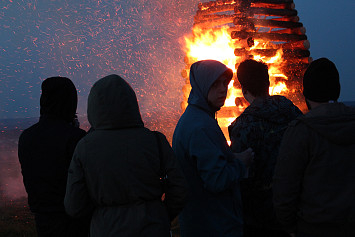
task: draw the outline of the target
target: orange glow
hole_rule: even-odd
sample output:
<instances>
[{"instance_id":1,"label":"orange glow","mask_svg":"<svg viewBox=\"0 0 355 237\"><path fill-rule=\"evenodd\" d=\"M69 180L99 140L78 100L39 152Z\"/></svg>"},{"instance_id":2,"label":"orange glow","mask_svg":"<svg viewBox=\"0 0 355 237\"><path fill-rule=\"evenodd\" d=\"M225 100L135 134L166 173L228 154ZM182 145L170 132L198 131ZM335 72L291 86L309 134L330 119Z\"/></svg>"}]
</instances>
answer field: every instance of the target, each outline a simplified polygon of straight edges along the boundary
<instances>
[{"instance_id":1,"label":"orange glow","mask_svg":"<svg viewBox=\"0 0 355 237\"><path fill-rule=\"evenodd\" d=\"M193 27L193 37L185 37L186 44L187 48L187 56L191 61L195 62L200 60L213 59L222 62L230 68L235 72L235 66L237 59L234 55L234 48L233 43L231 39L230 33L226 30L229 28L225 26L219 29L211 29L203 30L197 27Z\"/></svg>"},{"instance_id":2,"label":"orange glow","mask_svg":"<svg viewBox=\"0 0 355 237\"><path fill-rule=\"evenodd\" d=\"M246 58L233 55L236 48L245 48L239 41L231 38L228 25L220 28L206 29L202 29L197 26L194 26L192 35L185 37L186 56L185 60L188 65L187 73L191 64L199 60L212 59L217 60L225 64L236 73L236 65L245 60ZM286 84L279 80L287 80L287 77L281 72L282 54L282 50L278 50L275 55L271 57L267 57L255 54L252 50L265 48L269 46L267 42L255 41L254 46L249 49L253 59L258 61L262 61L267 64L269 68L270 84L269 90L271 95L289 93ZM218 122L228 141L228 133L227 128L234 120L238 116L242 113L248 104L246 103L242 105L238 104L238 107L235 103L237 97L244 98L241 89L233 86L236 77L235 75L228 87L228 94L225 104L218 113ZM182 104L183 111L187 105L186 101L191 88L188 84L183 91L185 100Z\"/></svg>"},{"instance_id":3,"label":"orange glow","mask_svg":"<svg viewBox=\"0 0 355 237\"><path fill-rule=\"evenodd\" d=\"M288 91L286 84L282 82L280 82L278 83L272 87L269 88L269 93L273 95L282 94L287 93L285 92L289 92Z\"/></svg>"}]
</instances>

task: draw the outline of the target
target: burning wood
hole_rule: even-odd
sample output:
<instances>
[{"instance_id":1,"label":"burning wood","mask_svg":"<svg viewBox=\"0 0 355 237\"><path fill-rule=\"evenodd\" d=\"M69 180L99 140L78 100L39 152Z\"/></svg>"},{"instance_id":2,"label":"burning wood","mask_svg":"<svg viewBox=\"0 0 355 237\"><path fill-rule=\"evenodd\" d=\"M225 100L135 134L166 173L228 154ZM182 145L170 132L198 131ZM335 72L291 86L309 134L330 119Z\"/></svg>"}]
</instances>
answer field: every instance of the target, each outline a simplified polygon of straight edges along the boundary
<instances>
[{"instance_id":1,"label":"burning wood","mask_svg":"<svg viewBox=\"0 0 355 237\"><path fill-rule=\"evenodd\" d=\"M258 15L273 16L295 16L297 15L297 11L296 10L284 9L279 9L261 8L254 8L252 7L248 8L244 8L236 6L234 9L235 13L240 14L245 14L248 16Z\"/></svg>"},{"instance_id":2,"label":"burning wood","mask_svg":"<svg viewBox=\"0 0 355 237\"><path fill-rule=\"evenodd\" d=\"M292 5L293 3L293 7L294 9L294 5L293 0L251 0L247 1L243 0L235 0L235 4L238 6L243 5L259 7L262 6L266 6L269 8L275 8L273 7L280 8L286 8L287 5Z\"/></svg>"},{"instance_id":3,"label":"burning wood","mask_svg":"<svg viewBox=\"0 0 355 237\"><path fill-rule=\"evenodd\" d=\"M207 9L218 6L228 5L235 4L235 0L219 0L215 1L212 1L203 3L199 3L198 5L198 9L200 10Z\"/></svg>"},{"instance_id":4,"label":"burning wood","mask_svg":"<svg viewBox=\"0 0 355 237\"><path fill-rule=\"evenodd\" d=\"M230 11L234 10L235 5L217 5L219 6L215 6L205 9L207 10L198 10L196 14L197 16L201 15L212 14L221 12Z\"/></svg>"},{"instance_id":5,"label":"burning wood","mask_svg":"<svg viewBox=\"0 0 355 237\"><path fill-rule=\"evenodd\" d=\"M256 32L238 31L232 31L231 35L232 39L238 39L236 38L242 39L246 39L250 37L261 40L268 41L272 41L289 42L293 42L305 40L307 39L307 35L289 34L285 33L285 34L274 33L264 32Z\"/></svg>"},{"instance_id":6,"label":"burning wood","mask_svg":"<svg viewBox=\"0 0 355 237\"><path fill-rule=\"evenodd\" d=\"M256 27L260 27L277 28L290 28L290 29L294 28L298 28L303 26L303 24L298 22L290 21L281 21L280 18L266 20L262 19L248 18L243 18L235 17L233 21L234 24L237 25L241 25L252 24Z\"/></svg>"},{"instance_id":7,"label":"burning wood","mask_svg":"<svg viewBox=\"0 0 355 237\"><path fill-rule=\"evenodd\" d=\"M300 18L297 16L285 16L287 17L275 18L269 20L287 21L294 22L299 22Z\"/></svg>"},{"instance_id":8,"label":"burning wood","mask_svg":"<svg viewBox=\"0 0 355 237\"><path fill-rule=\"evenodd\" d=\"M199 60L214 59L222 62L235 71L241 61L249 58L267 63L269 67L270 83L270 93L284 95L293 101L301 110L306 108L301 92L301 79L304 71L312 60L309 49L310 45L306 35L306 30L299 20L295 6L292 0L218 0L199 4L194 21L193 33L191 37L185 37L187 52L185 59L186 67L181 74L186 80L186 84L183 88L184 100L181 105L183 110L187 107L187 98L191 88L189 84L189 66ZM228 124L246 108L247 104L243 97L238 81L234 78L229 86L228 95L225 105L218 113L218 121L226 135Z\"/></svg>"},{"instance_id":9,"label":"burning wood","mask_svg":"<svg viewBox=\"0 0 355 237\"><path fill-rule=\"evenodd\" d=\"M274 33L281 33L292 34L305 35L306 31L307 30L303 27L301 27L299 28L286 29L280 30L271 31Z\"/></svg>"},{"instance_id":10,"label":"burning wood","mask_svg":"<svg viewBox=\"0 0 355 237\"><path fill-rule=\"evenodd\" d=\"M234 54L237 56L252 55L262 55L266 57L274 57L279 49L256 49L248 50L244 48L237 48L234 50ZM309 50L291 49L281 49L282 51L283 57L284 59L291 58L295 57L295 56L299 58L308 57L310 56L310 52Z\"/></svg>"}]
</instances>

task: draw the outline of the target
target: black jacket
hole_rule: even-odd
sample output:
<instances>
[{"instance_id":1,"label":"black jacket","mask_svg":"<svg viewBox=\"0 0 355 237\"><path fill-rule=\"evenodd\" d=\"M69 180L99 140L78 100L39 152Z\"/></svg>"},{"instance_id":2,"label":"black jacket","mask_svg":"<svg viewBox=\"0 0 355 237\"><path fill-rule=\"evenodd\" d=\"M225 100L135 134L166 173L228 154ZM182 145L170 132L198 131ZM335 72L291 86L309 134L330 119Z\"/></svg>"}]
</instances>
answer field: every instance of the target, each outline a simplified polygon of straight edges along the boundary
<instances>
[{"instance_id":1,"label":"black jacket","mask_svg":"<svg viewBox=\"0 0 355 237\"><path fill-rule=\"evenodd\" d=\"M319 236L355 236L355 109L348 107L341 103L329 103L315 108L305 115L292 122L284 135L275 171L274 184L274 202L277 216L282 223L289 232L302 232Z\"/></svg>"},{"instance_id":2,"label":"black jacket","mask_svg":"<svg viewBox=\"0 0 355 237\"><path fill-rule=\"evenodd\" d=\"M229 127L231 143L231 147L234 152L241 152L251 147L255 153L255 159L249 170L249 177L241 181L241 190L243 205L244 220L246 224L263 228L268 228L275 229L280 227L276 220L272 203L272 181L277 157L282 137L289 123L297 117L303 114L290 100L283 96L276 95L263 98L256 98L253 102Z\"/></svg>"},{"instance_id":3,"label":"black jacket","mask_svg":"<svg viewBox=\"0 0 355 237\"><path fill-rule=\"evenodd\" d=\"M160 161L158 145L154 133L144 127L139 111L137 100L133 90L123 79L116 75L110 75L96 82L90 92L88 100L88 118L93 130L83 139L79 143L74 153L69 172L67 190L65 198L65 206L68 213L73 216L81 216L93 211L90 232L91 237L100 236L169 236L170 220L174 218L184 206L186 193L185 182L171 148L164 135L160 134L162 164L168 176L168 180L165 191L162 189L160 178ZM160 201L164 191L165 193L165 202Z\"/></svg>"},{"instance_id":4,"label":"black jacket","mask_svg":"<svg viewBox=\"0 0 355 237\"><path fill-rule=\"evenodd\" d=\"M28 195L28 201L31 211L37 213L64 212L64 207L63 203L65 192L68 168L77 142L85 135L85 131L75 127L63 120L42 117L38 123L23 131L19 139L18 152L19 159L21 166L24 184Z\"/></svg>"},{"instance_id":5,"label":"black jacket","mask_svg":"<svg viewBox=\"0 0 355 237\"><path fill-rule=\"evenodd\" d=\"M59 212L64 213L64 207L63 203L65 192L68 168L76 145L78 142L87 132L74 126L73 123L77 106L77 94L75 86L70 79L62 77L51 77L42 82L42 92L40 100L40 110L41 116L39 122L27 129L20 135L18 147L18 155L21 166L24 184L28 195L28 200L31 211L37 213L52 213Z\"/></svg>"}]
</instances>

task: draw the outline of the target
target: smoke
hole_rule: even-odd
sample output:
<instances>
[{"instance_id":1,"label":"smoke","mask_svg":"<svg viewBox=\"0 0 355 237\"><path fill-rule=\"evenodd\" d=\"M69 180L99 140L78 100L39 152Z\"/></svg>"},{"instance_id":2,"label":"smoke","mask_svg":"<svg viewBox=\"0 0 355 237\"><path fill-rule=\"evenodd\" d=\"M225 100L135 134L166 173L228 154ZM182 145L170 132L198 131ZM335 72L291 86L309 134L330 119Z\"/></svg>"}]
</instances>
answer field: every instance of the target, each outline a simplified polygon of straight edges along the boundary
<instances>
[{"instance_id":1,"label":"smoke","mask_svg":"<svg viewBox=\"0 0 355 237\"><path fill-rule=\"evenodd\" d=\"M0 184L4 189L3 191L6 198L10 199L11 200L15 200L20 199L24 197L27 197L27 194L23 185L22 178L22 176L16 176L12 177L4 178Z\"/></svg>"},{"instance_id":2,"label":"smoke","mask_svg":"<svg viewBox=\"0 0 355 237\"><path fill-rule=\"evenodd\" d=\"M22 4L12 1L0 3L0 19L2 23L0 27L0 82L7 89L0 89L0 118L23 117L37 117L40 92L40 84L45 78L56 75L65 76L73 80L78 89L79 97L78 115L86 113L87 96L93 83L103 77L114 73L119 75L131 83L138 96L142 112L161 112L167 110L179 110L182 99L181 90L183 80L180 74L185 65L183 61L184 53L180 41L186 34L190 34L198 2L197 0L148 0L135 0L131 1L111 0L70 1L62 0L55 1L31 0L24 0Z\"/></svg>"},{"instance_id":3,"label":"smoke","mask_svg":"<svg viewBox=\"0 0 355 237\"><path fill-rule=\"evenodd\" d=\"M1 149L0 158L0 186L1 202L8 200L15 200L20 199L27 196L22 180L20 165L17 156L17 141L20 130L10 130L8 131L3 131L0 135L0 151Z\"/></svg>"},{"instance_id":4,"label":"smoke","mask_svg":"<svg viewBox=\"0 0 355 237\"><path fill-rule=\"evenodd\" d=\"M197 9L198 0L135 0L131 1L111 0L69 1L65 0L51 1L35 0L23 0L20 5L15 1L1 1L0 6L0 74L0 84L4 86L0 88L0 118L14 118L39 117L39 108L40 86L43 80L51 76L65 76L72 79L78 90L78 114L87 131L86 110L87 97L91 87L97 80L107 75L115 73L127 80L136 91L143 119L149 129L163 131L171 141L172 132L181 112L182 90L184 80L180 74L185 65L183 59L185 55L181 41L184 36L191 33L193 18ZM17 140L20 132L17 130L7 131L0 133L0 195L10 199L15 199L27 196L23 186L17 154Z\"/></svg>"},{"instance_id":5,"label":"smoke","mask_svg":"<svg viewBox=\"0 0 355 237\"><path fill-rule=\"evenodd\" d=\"M4 205L6 201L15 201L20 199L27 198L27 194L24 188L20 164L18 158L18 139L23 129L27 128L38 121L38 118L28 118L26 119L12 119L0 120L0 195L0 206ZM168 112L161 116L161 113L151 112L141 114L145 123L145 126L153 130L157 130L163 132L167 137L170 142L171 142L173 131L179 116L179 112ZM87 130L91 127L84 116L79 117L81 124L81 129Z\"/></svg>"}]
</instances>

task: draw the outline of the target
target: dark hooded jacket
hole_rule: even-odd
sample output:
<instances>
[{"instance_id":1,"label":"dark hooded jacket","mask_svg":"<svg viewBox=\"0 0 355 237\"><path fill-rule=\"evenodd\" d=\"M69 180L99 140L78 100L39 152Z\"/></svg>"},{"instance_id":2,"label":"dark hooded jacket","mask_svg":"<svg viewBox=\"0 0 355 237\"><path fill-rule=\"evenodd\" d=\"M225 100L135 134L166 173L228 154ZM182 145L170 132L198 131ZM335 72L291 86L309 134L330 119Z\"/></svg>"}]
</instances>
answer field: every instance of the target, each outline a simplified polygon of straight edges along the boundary
<instances>
[{"instance_id":1,"label":"dark hooded jacket","mask_svg":"<svg viewBox=\"0 0 355 237\"><path fill-rule=\"evenodd\" d=\"M355 236L355 109L348 107L341 103L328 103L315 108L305 115L292 122L285 133L281 146L275 171L274 184L274 201L277 217L289 232L301 232L324 237L331 236L344 237Z\"/></svg>"},{"instance_id":2,"label":"dark hooded jacket","mask_svg":"<svg viewBox=\"0 0 355 237\"><path fill-rule=\"evenodd\" d=\"M262 228L280 228L276 220L272 204L272 180L280 144L284 133L289 123L297 117L303 114L291 101L284 97L275 95L277 96L257 97L233 123L229 127L229 131L231 142L231 147L233 152L241 152L251 147L255 154L254 161L249 170L248 178L241 181L241 190L243 205L244 220L246 224Z\"/></svg>"},{"instance_id":3,"label":"dark hooded jacket","mask_svg":"<svg viewBox=\"0 0 355 237\"><path fill-rule=\"evenodd\" d=\"M63 201L64 199L68 168L77 142L86 134L84 130L74 127L72 123L74 119L77 105L77 93L74 85L68 78L54 77L45 80L42 84L42 94L40 100L41 109L40 107L41 116L39 122L27 129L20 135L18 147L18 155L21 166L24 184L28 195L28 200L31 211L35 213L65 213Z\"/></svg>"},{"instance_id":4,"label":"dark hooded jacket","mask_svg":"<svg viewBox=\"0 0 355 237\"><path fill-rule=\"evenodd\" d=\"M192 88L188 101L188 106L179 121L174 132L173 139L173 149L180 163L188 183L189 199L187 204L181 213L179 219L181 231L181 235L187 237L194 236L242 236L242 221L241 204L238 181L244 174L245 170L244 165L234 158L225 138L214 116L216 111L209 106L207 99L209 90L213 84L228 68L223 64L217 61L211 60L205 60L192 65L190 73L190 80Z\"/></svg>"},{"instance_id":5,"label":"dark hooded jacket","mask_svg":"<svg viewBox=\"0 0 355 237\"><path fill-rule=\"evenodd\" d=\"M170 221L177 215L184 205L185 201L185 182L171 148L164 135L159 133L161 145L160 156L156 137L153 132L144 127L139 110L137 99L133 90L126 81L116 75L111 75L101 79L95 83L90 92L88 100L88 119L93 129L77 146L70 166L67 189L65 200L65 206L68 213L73 216L80 216L93 211L90 232L92 237L101 236L105 237L116 236L169 236ZM160 180L162 168L169 177L164 191ZM162 193L165 192L165 202L161 201Z\"/></svg>"}]
</instances>

